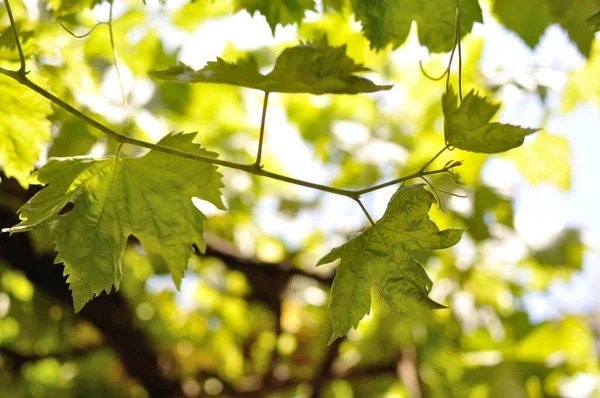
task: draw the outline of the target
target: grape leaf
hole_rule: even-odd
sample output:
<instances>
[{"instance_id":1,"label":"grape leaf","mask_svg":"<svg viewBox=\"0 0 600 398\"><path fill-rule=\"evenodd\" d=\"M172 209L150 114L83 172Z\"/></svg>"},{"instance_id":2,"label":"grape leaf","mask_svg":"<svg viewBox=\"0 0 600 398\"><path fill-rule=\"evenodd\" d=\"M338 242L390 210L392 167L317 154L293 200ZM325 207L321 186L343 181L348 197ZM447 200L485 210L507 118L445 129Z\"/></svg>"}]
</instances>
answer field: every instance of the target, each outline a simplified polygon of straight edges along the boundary
<instances>
[{"instance_id":1,"label":"grape leaf","mask_svg":"<svg viewBox=\"0 0 600 398\"><path fill-rule=\"evenodd\" d=\"M383 49L390 44L394 49L403 44L410 31L412 21L416 21L420 43L428 47L431 52L444 52L452 50L455 34L455 1L439 0L353 0L353 5L357 20L362 21L363 33L370 42L372 48ZM461 26L461 37L471 31L474 22L482 22L482 11L477 0L462 0L460 4Z\"/></svg>"},{"instance_id":2,"label":"grape leaf","mask_svg":"<svg viewBox=\"0 0 600 398\"><path fill-rule=\"evenodd\" d=\"M284 26L301 22L307 10L315 11L315 4L314 0L236 0L236 9L246 9L252 15L258 12L266 17L268 23L274 35L278 23Z\"/></svg>"},{"instance_id":3,"label":"grape leaf","mask_svg":"<svg viewBox=\"0 0 600 398\"><path fill-rule=\"evenodd\" d=\"M14 177L24 187L28 187L28 179L41 152L44 142L50 139L50 131L51 123L47 118L52 112L50 104L46 99L16 82L5 78L0 78L0 109L2 113L0 120L0 162L7 177Z\"/></svg>"},{"instance_id":4,"label":"grape leaf","mask_svg":"<svg viewBox=\"0 0 600 398\"><path fill-rule=\"evenodd\" d=\"M14 62L18 62L20 60L15 41L12 27L8 26L0 35L0 59ZM38 44L34 39L34 32L27 29L21 28L18 32L23 53L26 58L28 58L36 52L38 48Z\"/></svg>"},{"instance_id":5,"label":"grape leaf","mask_svg":"<svg viewBox=\"0 0 600 398\"><path fill-rule=\"evenodd\" d=\"M491 119L498 110L501 105L488 102L487 97L480 97L472 90L464 99L458 108L457 105L457 97L451 85L448 90L443 96L442 102L445 119L445 128L446 142L451 145L464 150L480 153L495 153L504 152L517 147L523 144L525 136L539 131L539 129L525 128L508 124L490 123Z\"/></svg>"},{"instance_id":6,"label":"grape leaf","mask_svg":"<svg viewBox=\"0 0 600 398\"><path fill-rule=\"evenodd\" d=\"M150 75L158 79L190 83L198 82L207 83L221 83L256 89L269 92L324 94L328 93L347 94L367 93L391 89L391 85L380 86L367 79L355 75L355 73L370 71L361 64L357 64L346 55L346 46L336 47L330 46L325 37L318 42L302 44L284 50L277 59L273 70L265 76L261 74L256 60L252 57L247 57L235 63L229 63L219 58L214 62L209 62L203 69L196 71L184 64L180 64L167 70L161 71L151 71Z\"/></svg>"},{"instance_id":7,"label":"grape leaf","mask_svg":"<svg viewBox=\"0 0 600 398\"><path fill-rule=\"evenodd\" d=\"M567 138L549 134L546 132L541 132L530 145L525 145L518 151L514 151L507 154L506 158L512 161L517 167L523 176L533 185L543 182L549 182L564 190L570 189L571 183L571 154L569 146L569 142Z\"/></svg>"},{"instance_id":8,"label":"grape leaf","mask_svg":"<svg viewBox=\"0 0 600 398\"><path fill-rule=\"evenodd\" d=\"M373 227L367 229L344 244L334 249L320 260L318 265L329 263L339 258L341 262L334 279L330 309L333 326L333 332L330 343L339 337L344 336L352 327L356 327L365 314L370 313L370 287L377 281L385 296L398 311L413 313L428 310L446 308L427 297L433 285L424 269L413 257L411 252L416 249L430 250L447 248L456 244L460 239L463 231L455 229L440 231L427 215L436 198L420 184L400 187L391 199L384 215Z\"/></svg>"},{"instance_id":9,"label":"grape leaf","mask_svg":"<svg viewBox=\"0 0 600 398\"><path fill-rule=\"evenodd\" d=\"M58 252L56 263L63 262L73 296L75 310L79 311L90 299L113 286L118 287L122 276L121 263L127 238L135 234L148 254L162 256L168 265L178 288L194 243L202 250L207 246L203 237L203 214L192 204L192 196L206 200L224 210L220 195L221 177L215 166L152 151L143 157L123 159L110 158L98 160L85 157L52 159L39 171L38 180L48 185L19 210L22 222L4 232L22 232L43 224L48 224ZM171 134L162 139L158 144L206 156L217 157L191 141L196 134ZM69 202L75 206L64 215L59 214Z\"/></svg>"},{"instance_id":10,"label":"grape leaf","mask_svg":"<svg viewBox=\"0 0 600 398\"><path fill-rule=\"evenodd\" d=\"M596 12L600 6L600 0L531 0L527 1L515 0L495 0L493 7L493 12L506 27L515 32L531 47L535 47L548 26L555 23L560 24L567 32L572 41L576 43L580 51L587 56L589 53L594 36L594 30L592 25L586 22L592 14Z\"/></svg>"},{"instance_id":11,"label":"grape leaf","mask_svg":"<svg viewBox=\"0 0 600 398\"><path fill-rule=\"evenodd\" d=\"M600 40L596 40L593 45L588 60L582 69L575 70L570 73L563 97L562 112L569 112L579 104L583 102L600 108Z\"/></svg>"},{"instance_id":12,"label":"grape leaf","mask_svg":"<svg viewBox=\"0 0 600 398\"><path fill-rule=\"evenodd\" d=\"M62 16L75 13L80 12L84 10L93 8L96 4L100 4L103 0L46 0L47 5L50 10L54 12L54 14L58 16Z\"/></svg>"}]
</instances>

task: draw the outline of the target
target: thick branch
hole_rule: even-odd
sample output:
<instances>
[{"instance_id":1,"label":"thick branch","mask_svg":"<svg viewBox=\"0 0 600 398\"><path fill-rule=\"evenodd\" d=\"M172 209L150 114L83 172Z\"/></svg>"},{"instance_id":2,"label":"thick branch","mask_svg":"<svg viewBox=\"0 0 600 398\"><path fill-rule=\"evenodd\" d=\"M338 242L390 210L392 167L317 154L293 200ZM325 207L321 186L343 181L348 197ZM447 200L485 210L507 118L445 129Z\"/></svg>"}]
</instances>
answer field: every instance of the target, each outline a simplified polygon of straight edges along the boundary
<instances>
[{"instance_id":1,"label":"thick branch","mask_svg":"<svg viewBox=\"0 0 600 398\"><path fill-rule=\"evenodd\" d=\"M261 270L267 278L271 279L271 285L273 276L287 278L293 276L303 276L325 284L330 285L333 281L333 277L309 272L295 267L289 259L287 259L279 263L274 263L264 262L254 258L244 257L234 245L220 238L210 235L206 235L207 247L205 254L207 256L218 258L232 269L245 273L249 269Z\"/></svg>"},{"instance_id":2,"label":"thick branch","mask_svg":"<svg viewBox=\"0 0 600 398\"><path fill-rule=\"evenodd\" d=\"M183 395L180 384L171 370L161 367L159 357L145 333L137 327L135 317L133 312L121 294L115 292L108 295L99 296L89 303L85 307L78 315L92 324L103 334L106 344L113 349L131 376L138 379L152 397L179 397ZM22 271L37 288L45 292L64 306L72 307L72 300L63 273L63 266L54 264L54 255L38 256L32 247L27 234L0 234L0 257L14 267ZM31 192L25 193L15 180L3 178L0 187L0 191L25 199ZM13 212L0 206L0 226L11 226L19 221Z\"/></svg>"},{"instance_id":3,"label":"thick branch","mask_svg":"<svg viewBox=\"0 0 600 398\"><path fill-rule=\"evenodd\" d=\"M97 346L93 346L82 348L77 348L67 351L43 354L27 354L18 352L7 347L0 346L0 358L5 357L9 360L9 364L16 370L20 369L25 364L29 362L34 362L49 358L54 358L60 360L67 360L84 357L105 347L101 345Z\"/></svg>"},{"instance_id":4,"label":"thick branch","mask_svg":"<svg viewBox=\"0 0 600 398\"><path fill-rule=\"evenodd\" d=\"M335 360L339 355L339 350L341 343L345 340L342 338L338 338L330 345L320 369L318 370L311 383L313 391L312 390L311 398L319 398L326 383L331 377L332 373L332 366Z\"/></svg>"}]
</instances>

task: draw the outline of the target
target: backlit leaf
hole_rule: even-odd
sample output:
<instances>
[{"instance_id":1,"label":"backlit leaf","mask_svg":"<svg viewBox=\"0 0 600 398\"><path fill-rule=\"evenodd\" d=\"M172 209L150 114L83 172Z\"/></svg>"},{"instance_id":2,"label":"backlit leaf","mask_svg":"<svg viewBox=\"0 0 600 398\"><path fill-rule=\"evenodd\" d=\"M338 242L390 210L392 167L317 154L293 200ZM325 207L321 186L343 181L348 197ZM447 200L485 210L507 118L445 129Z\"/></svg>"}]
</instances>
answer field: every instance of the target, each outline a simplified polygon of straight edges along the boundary
<instances>
[{"instance_id":1,"label":"backlit leaf","mask_svg":"<svg viewBox=\"0 0 600 398\"><path fill-rule=\"evenodd\" d=\"M300 22L304 17L306 10L315 11L315 4L314 0L236 0L237 9L245 9L252 15L258 12L265 16L273 33L279 23L283 26Z\"/></svg>"},{"instance_id":2,"label":"backlit leaf","mask_svg":"<svg viewBox=\"0 0 600 398\"><path fill-rule=\"evenodd\" d=\"M535 141L529 145L529 143L524 146L518 151L514 151L507 154L506 157L513 161L525 178L531 183L535 185L543 182L549 182L564 190L569 190L571 183L571 155L569 145L567 138L549 134L546 132L542 132L535 137Z\"/></svg>"},{"instance_id":3,"label":"backlit leaf","mask_svg":"<svg viewBox=\"0 0 600 398\"><path fill-rule=\"evenodd\" d=\"M0 111L2 115L0 119L0 163L6 176L16 178L22 186L27 187L29 176L34 169L34 164L38 159L44 143L50 139L50 122L47 118L52 112L50 102L18 83L5 77L0 77Z\"/></svg>"},{"instance_id":4,"label":"backlit leaf","mask_svg":"<svg viewBox=\"0 0 600 398\"><path fill-rule=\"evenodd\" d=\"M127 238L133 234L139 240L147 253L164 257L178 287L195 243L204 251L203 225L204 215L192 204L192 196L206 200L224 210L220 195L221 177L214 166L152 151L141 158L116 159L112 158L98 160L84 157L52 159L39 171L38 180L48 185L20 209L21 223L7 232L21 232L43 224L49 224L58 255L55 262L63 262L73 296L75 310L79 311L94 296L118 286L122 275L121 264ZM171 134L162 139L159 144L215 158L214 154L191 142L195 134ZM75 206L64 215L58 215L70 202Z\"/></svg>"},{"instance_id":5,"label":"backlit leaf","mask_svg":"<svg viewBox=\"0 0 600 398\"><path fill-rule=\"evenodd\" d=\"M356 327L365 314L370 312L371 299L370 292L371 287L376 281L385 296L398 311L409 313L416 313L427 310L446 308L428 297L432 284L424 269L413 257L411 253L415 249L430 250L447 248L457 243L462 235L462 230L452 229L440 231L427 215L436 198L421 185L401 186L392 198L384 215L373 227L367 229L344 244L334 249L319 261L319 265L329 263L339 258L341 262L333 284L330 310L333 323L333 332L330 342L346 334L352 327Z\"/></svg>"},{"instance_id":6,"label":"backlit leaf","mask_svg":"<svg viewBox=\"0 0 600 398\"><path fill-rule=\"evenodd\" d=\"M586 23L590 16L597 12L600 7L600 0L531 0L527 1L515 0L495 0L493 7L493 12L507 28L517 33L530 47L534 48L549 25L556 23L560 24L567 32L572 41L576 43L580 51L587 57L594 37L594 30L592 24Z\"/></svg>"},{"instance_id":7,"label":"backlit leaf","mask_svg":"<svg viewBox=\"0 0 600 398\"><path fill-rule=\"evenodd\" d=\"M103 0L46 0L47 7L57 15L60 16L71 14L85 10L93 8L96 4L100 4Z\"/></svg>"},{"instance_id":8,"label":"backlit leaf","mask_svg":"<svg viewBox=\"0 0 600 398\"><path fill-rule=\"evenodd\" d=\"M229 63L219 58L214 62L209 62L203 69L196 71L183 63L164 71L153 71L149 74L158 79L192 83L198 82L207 83L221 83L256 89L269 92L324 94L328 93L347 94L367 93L384 90L389 90L392 86L380 86L367 79L354 75L357 73L370 71L361 64L357 64L346 55L346 46L336 47L329 46L325 37L320 42L303 44L284 50L276 61L274 69L266 75L261 74L256 60L250 56L235 63Z\"/></svg>"},{"instance_id":9,"label":"backlit leaf","mask_svg":"<svg viewBox=\"0 0 600 398\"><path fill-rule=\"evenodd\" d=\"M452 87L449 87L442 100L446 126L446 140L448 144L464 150L481 153L495 153L504 152L522 145L524 141L524 137L540 130L499 123L489 123L501 105L488 102L487 97L481 97L472 91L465 97L461 104L457 106L457 97Z\"/></svg>"},{"instance_id":10,"label":"backlit leaf","mask_svg":"<svg viewBox=\"0 0 600 398\"><path fill-rule=\"evenodd\" d=\"M568 82L563 97L563 111L568 112L574 109L578 104L585 103L593 104L600 108L600 41L596 40L593 45L588 60L582 69L572 71L569 75Z\"/></svg>"},{"instance_id":11,"label":"backlit leaf","mask_svg":"<svg viewBox=\"0 0 600 398\"><path fill-rule=\"evenodd\" d=\"M383 49L389 45L396 48L403 44L409 33L412 22L416 21L420 43L428 47L431 52L446 52L451 50L455 36L455 6L454 1L438 0L353 0L354 11L358 20L362 22L363 32L375 49ZM482 12L477 0L462 0L460 4L461 26L461 37L471 31L474 22L482 22Z\"/></svg>"}]
</instances>

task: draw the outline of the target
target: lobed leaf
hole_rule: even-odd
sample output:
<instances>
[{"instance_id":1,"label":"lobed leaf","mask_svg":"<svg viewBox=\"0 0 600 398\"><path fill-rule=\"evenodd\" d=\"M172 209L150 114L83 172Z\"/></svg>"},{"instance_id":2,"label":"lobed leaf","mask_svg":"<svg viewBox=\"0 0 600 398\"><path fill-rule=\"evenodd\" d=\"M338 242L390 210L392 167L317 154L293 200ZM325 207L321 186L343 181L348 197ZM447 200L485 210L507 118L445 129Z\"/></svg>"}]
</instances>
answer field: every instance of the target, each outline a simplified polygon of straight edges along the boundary
<instances>
[{"instance_id":1,"label":"lobed leaf","mask_svg":"<svg viewBox=\"0 0 600 398\"><path fill-rule=\"evenodd\" d=\"M525 136L539 131L539 129L527 128L506 124L496 123L489 123L501 105L488 102L487 97L480 97L472 90L457 107L457 97L451 85L447 92L443 95L442 102L445 119L445 130L446 142L451 145L464 150L480 153L495 153L504 152L517 147L523 144Z\"/></svg>"},{"instance_id":2,"label":"lobed leaf","mask_svg":"<svg viewBox=\"0 0 600 398\"><path fill-rule=\"evenodd\" d=\"M304 17L306 11L315 11L315 0L235 0L237 10L246 9L252 15L258 12L266 17L266 19L274 35L278 23L284 26L301 22Z\"/></svg>"},{"instance_id":3,"label":"lobed leaf","mask_svg":"<svg viewBox=\"0 0 600 398\"><path fill-rule=\"evenodd\" d=\"M380 86L367 79L354 75L357 73L370 71L362 65L356 63L346 55L346 46L336 47L330 46L325 37L318 42L302 44L284 50L277 59L273 70L265 75L260 74L256 60L250 56L235 63L229 63L219 58L214 62L209 62L203 69L196 71L184 64L180 64L167 70L150 72L151 76L158 79L188 83L214 83L227 84L256 89L268 92L326 94L330 93L337 94L348 94L367 93L391 89L391 85Z\"/></svg>"},{"instance_id":4,"label":"lobed leaf","mask_svg":"<svg viewBox=\"0 0 600 398\"><path fill-rule=\"evenodd\" d=\"M330 309L333 326L333 332L330 343L339 337L346 335L351 328L356 327L364 316L369 313L371 303L370 290L373 283L378 283L384 295L397 311L414 313L446 307L432 300L428 296L432 286L432 282L419 262L414 259L411 252L416 249L436 250L451 247L460 240L463 231L455 229L440 231L427 214L436 198L421 185L401 186L391 199L384 215L375 225L333 250L319 261L318 265L329 263L339 258L341 262L334 279Z\"/></svg>"},{"instance_id":5,"label":"lobed leaf","mask_svg":"<svg viewBox=\"0 0 600 398\"><path fill-rule=\"evenodd\" d=\"M21 223L4 232L21 232L43 225L49 225L58 253L56 263L63 262L73 296L75 310L79 311L94 296L118 286L122 276L121 263L127 239L132 235L138 238L147 253L163 257L178 288L195 243L203 251L207 245L202 235L204 215L192 204L192 196L207 200L219 208L224 209L220 194L221 176L213 165L152 151L140 158L122 159L110 158L98 160L85 157L52 159L39 171L38 180L48 185L20 209ZM160 141L160 145L213 157L218 156L191 142L196 134L170 134ZM64 215L59 213L70 203L75 206Z\"/></svg>"},{"instance_id":6,"label":"lobed leaf","mask_svg":"<svg viewBox=\"0 0 600 398\"><path fill-rule=\"evenodd\" d=\"M555 23L560 24L567 32L572 41L577 44L578 48L586 57L589 53L594 37L593 17L590 24L589 18L600 8L600 0L530 0L526 1L516 0L495 0L493 7L493 12L506 27L515 32L531 47L535 47L548 27Z\"/></svg>"},{"instance_id":7,"label":"lobed leaf","mask_svg":"<svg viewBox=\"0 0 600 398\"><path fill-rule=\"evenodd\" d=\"M419 42L433 52L446 52L452 49L455 36L455 1L441 0L353 0L353 6L357 21L362 21L363 33L370 42L372 47L379 50L385 48L389 45L396 48L403 44L408 36L413 20L417 23ZM475 22L483 22L481 9L477 0L461 0L460 5L461 37L470 32Z\"/></svg>"}]
</instances>

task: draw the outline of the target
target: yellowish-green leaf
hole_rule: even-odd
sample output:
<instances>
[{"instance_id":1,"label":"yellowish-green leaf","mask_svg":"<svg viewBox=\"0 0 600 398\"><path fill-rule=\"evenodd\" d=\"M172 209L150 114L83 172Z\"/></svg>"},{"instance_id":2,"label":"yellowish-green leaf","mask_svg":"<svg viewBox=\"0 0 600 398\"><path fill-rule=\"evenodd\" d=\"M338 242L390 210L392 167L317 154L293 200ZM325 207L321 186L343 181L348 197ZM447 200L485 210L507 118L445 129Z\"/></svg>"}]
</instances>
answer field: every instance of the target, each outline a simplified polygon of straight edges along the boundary
<instances>
[{"instance_id":1,"label":"yellowish-green leaf","mask_svg":"<svg viewBox=\"0 0 600 398\"><path fill-rule=\"evenodd\" d=\"M594 339L591 329L586 326L585 320L570 317L564 319L557 323L553 322L547 322L540 325L510 350L511 355L516 359L524 361L541 362L547 361L550 355L560 353L561 357L565 359L568 364L572 366L582 366L595 360L588 354L593 351Z\"/></svg>"},{"instance_id":2,"label":"yellowish-green leaf","mask_svg":"<svg viewBox=\"0 0 600 398\"><path fill-rule=\"evenodd\" d=\"M277 60L274 69L266 75L261 74L256 60L250 56L235 63L229 63L219 58L214 62L210 62L201 70L195 71L187 65L181 64L164 71L153 71L149 74L158 79L190 83L200 82L205 83L221 83L256 89L269 92L324 94L328 93L345 94L367 93L391 89L390 85L380 86L365 78L359 77L355 73L370 71L361 64L357 64L346 55L346 46L334 47L330 46L325 38L315 43L306 43L284 50Z\"/></svg>"},{"instance_id":3,"label":"yellowish-green leaf","mask_svg":"<svg viewBox=\"0 0 600 398\"><path fill-rule=\"evenodd\" d=\"M46 0L47 5L49 9L55 13L56 15L61 16L75 13L80 12L84 10L93 8L96 4L100 4L103 0Z\"/></svg>"},{"instance_id":4,"label":"yellowish-green leaf","mask_svg":"<svg viewBox=\"0 0 600 398\"><path fill-rule=\"evenodd\" d=\"M534 142L530 145L525 145L518 151L511 152L506 155L508 159L512 160L526 179L533 184L537 184L543 182L549 182L564 190L568 190L570 186L571 169L570 164L570 153L568 140L566 138L548 134L547 132L542 132L536 137Z\"/></svg>"},{"instance_id":5,"label":"yellowish-green leaf","mask_svg":"<svg viewBox=\"0 0 600 398\"><path fill-rule=\"evenodd\" d=\"M8 26L0 35L0 59L7 61L18 62L20 58L17 49L12 27ZM34 32L30 30L21 28L18 32L22 49L25 57L28 58L37 50L38 44L34 39L33 41Z\"/></svg>"},{"instance_id":6,"label":"yellowish-green leaf","mask_svg":"<svg viewBox=\"0 0 600 398\"><path fill-rule=\"evenodd\" d=\"M220 17L229 13L233 10L230 2L218 0L203 0L199 1L192 1L177 9L173 17L173 23L177 26L188 31L192 31L199 27L202 22L206 19Z\"/></svg>"},{"instance_id":7,"label":"yellowish-green leaf","mask_svg":"<svg viewBox=\"0 0 600 398\"><path fill-rule=\"evenodd\" d=\"M435 200L434 196L421 185L412 186L401 186L392 198L384 215L376 224L333 250L319 261L319 265L329 263L339 258L341 262L333 282L330 310L333 323L333 332L330 343L339 337L344 336L352 327L356 327L364 316L370 312L371 299L370 292L371 286L377 281L383 293L397 311L409 313L416 313L427 310L446 308L428 297L432 283L422 266L412 257L412 250L431 250L447 248L457 243L462 235L462 230L452 229L440 231L427 215Z\"/></svg>"},{"instance_id":8,"label":"yellowish-green leaf","mask_svg":"<svg viewBox=\"0 0 600 398\"><path fill-rule=\"evenodd\" d=\"M22 232L43 224L48 224L58 252L56 262L63 262L73 296L75 310L79 311L94 296L118 286L122 275L121 264L127 238L132 235L138 238L147 253L163 257L172 273L175 284L179 286L194 244L204 251L206 245L203 235L203 215L192 203L193 196L206 200L224 210L220 195L221 177L215 166L152 151L141 158L118 159L112 158L99 160L81 157L52 159L39 172L39 181L48 185L19 210L22 222L6 232ZM161 145L212 157L218 156L191 142L196 134L171 134L159 141ZM58 214L70 203L75 206L65 214Z\"/></svg>"},{"instance_id":9,"label":"yellowish-green leaf","mask_svg":"<svg viewBox=\"0 0 600 398\"><path fill-rule=\"evenodd\" d=\"M253 15L257 12L265 16L273 33L279 23L283 26L301 22L304 17L306 11L315 11L315 4L314 0L236 0L236 6L237 10L246 9L249 13Z\"/></svg>"},{"instance_id":10,"label":"yellowish-green leaf","mask_svg":"<svg viewBox=\"0 0 600 398\"><path fill-rule=\"evenodd\" d=\"M29 89L6 77L0 77L0 110L2 114L0 118L0 163L6 176L16 178L23 187L29 186L28 179L34 168L34 164L38 159L44 143L50 139L50 122L47 118L52 112L50 102Z\"/></svg>"},{"instance_id":11,"label":"yellowish-green leaf","mask_svg":"<svg viewBox=\"0 0 600 398\"><path fill-rule=\"evenodd\" d=\"M465 97L461 104L457 106L457 97L451 85L448 90L443 96L442 102L445 119L445 125L446 129L445 136L448 144L464 150L480 153L495 153L504 152L517 147L523 144L525 136L534 133L540 129L525 128L507 124L489 122L501 106L488 101L487 97L481 97L472 91Z\"/></svg>"},{"instance_id":12,"label":"yellowish-green leaf","mask_svg":"<svg viewBox=\"0 0 600 398\"><path fill-rule=\"evenodd\" d=\"M567 86L564 93L563 100L563 111L567 112L572 110L578 103L585 102L589 102L600 107L600 41L595 41L589 59L583 68L579 70L571 72L569 76Z\"/></svg>"},{"instance_id":13,"label":"yellowish-green leaf","mask_svg":"<svg viewBox=\"0 0 600 398\"><path fill-rule=\"evenodd\" d=\"M373 48L383 49L389 45L396 48L403 44L409 34L412 22L416 20L420 43L429 48L433 52L446 52L451 50L455 36L455 1L437 0L353 0L353 5L356 17L362 23L364 35L368 38ZM460 5L461 37L471 31L474 22L482 22L482 12L477 0L461 0Z\"/></svg>"}]
</instances>

